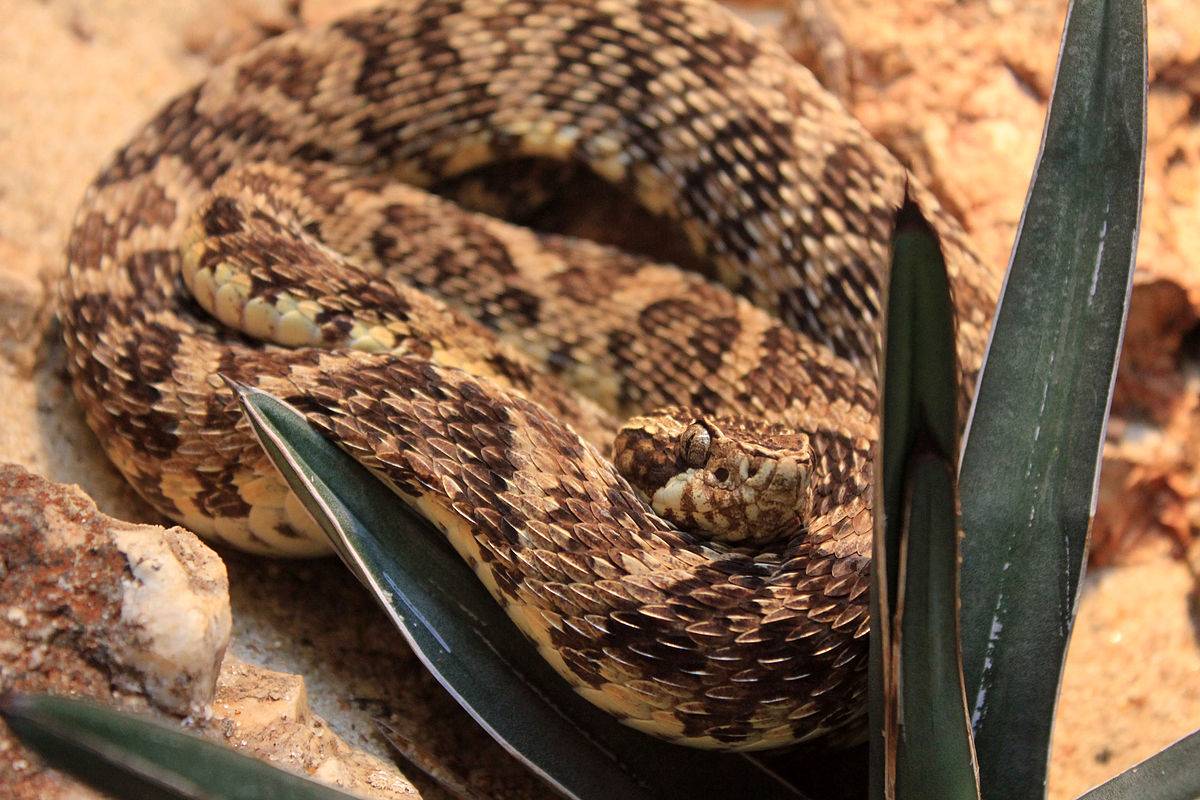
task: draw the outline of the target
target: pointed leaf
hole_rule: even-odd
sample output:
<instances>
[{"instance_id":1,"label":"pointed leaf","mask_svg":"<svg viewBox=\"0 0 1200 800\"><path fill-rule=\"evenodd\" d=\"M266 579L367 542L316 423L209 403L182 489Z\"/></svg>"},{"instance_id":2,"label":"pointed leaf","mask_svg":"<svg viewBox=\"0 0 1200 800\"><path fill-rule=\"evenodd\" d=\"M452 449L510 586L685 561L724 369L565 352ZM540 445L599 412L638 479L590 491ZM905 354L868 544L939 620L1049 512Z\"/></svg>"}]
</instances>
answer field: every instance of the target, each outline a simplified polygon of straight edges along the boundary
<instances>
[{"instance_id":1,"label":"pointed leaf","mask_svg":"<svg viewBox=\"0 0 1200 800\"><path fill-rule=\"evenodd\" d=\"M963 532L962 628L964 670L972 712L983 797L995 800L1043 796L1054 707L1083 569L1098 466L1131 279L1141 198L1146 70L1143 5L1137 0L1078 0L1069 11L1041 153L1031 187L979 387L960 474Z\"/></svg>"},{"instance_id":2,"label":"pointed leaf","mask_svg":"<svg viewBox=\"0 0 1200 800\"><path fill-rule=\"evenodd\" d=\"M937 238L914 204L906 203L898 214L888 290L882 389L883 418L877 483L884 513L876 517L872 633L879 632L872 642L872 771L874 796L906 798L979 798L959 657L958 606L958 537L954 455L957 451L957 366L949 282Z\"/></svg>"},{"instance_id":3,"label":"pointed leaf","mask_svg":"<svg viewBox=\"0 0 1200 800\"><path fill-rule=\"evenodd\" d=\"M0 714L19 739L38 753L49 765L117 798L135 800L354 800L358 797L284 771L165 724L76 699L43 695L10 694L0 698Z\"/></svg>"}]
</instances>

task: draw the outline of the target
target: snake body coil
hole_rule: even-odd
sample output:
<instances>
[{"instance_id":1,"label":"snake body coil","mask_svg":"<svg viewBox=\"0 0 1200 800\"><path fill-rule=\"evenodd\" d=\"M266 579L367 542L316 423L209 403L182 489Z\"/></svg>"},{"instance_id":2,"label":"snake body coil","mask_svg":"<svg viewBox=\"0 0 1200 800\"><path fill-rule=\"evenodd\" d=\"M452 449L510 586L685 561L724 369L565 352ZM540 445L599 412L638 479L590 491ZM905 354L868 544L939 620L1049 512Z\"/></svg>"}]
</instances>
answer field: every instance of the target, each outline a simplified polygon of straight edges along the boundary
<instances>
[{"instance_id":1,"label":"snake body coil","mask_svg":"<svg viewBox=\"0 0 1200 800\"><path fill-rule=\"evenodd\" d=\"M307 554L322 551L321 538L260 451L219 374L272 393L299 407L318 428L387 478L401 497L435 521L545 657L586 697L639 729L695 746L757 750L853 724L864 712L877 322L892 220L907 185L941 235L957 298L960 352L968 376L978 365L997 282L972 257L960 230L881 147L776 46L718 7L692 0L409 1L266 41L169 103L99 174L82 203L71 236L60 310L77 397L111 459L151 504L200 533L260 552ZM748 458L762 458L782 422L805 454L770 479L801 478L803 515L781 512L783 536L751 549L682 531L653 513L606 458L615 418L665 405L686 407L625 429L619 461L632 452L682 466L732 455L725 418L748 414ZM699 278L594 244L526 231L467 212L397 182L471 195L468 175L482 166L557 161L598 177L685 236L703 269L783 322ZM508 203L533 202L517 182L506 189ZM594 403L563 392L565 383L593 390ZM477 322L450 307L473 307Z\"/></svg>"}]
</instances>

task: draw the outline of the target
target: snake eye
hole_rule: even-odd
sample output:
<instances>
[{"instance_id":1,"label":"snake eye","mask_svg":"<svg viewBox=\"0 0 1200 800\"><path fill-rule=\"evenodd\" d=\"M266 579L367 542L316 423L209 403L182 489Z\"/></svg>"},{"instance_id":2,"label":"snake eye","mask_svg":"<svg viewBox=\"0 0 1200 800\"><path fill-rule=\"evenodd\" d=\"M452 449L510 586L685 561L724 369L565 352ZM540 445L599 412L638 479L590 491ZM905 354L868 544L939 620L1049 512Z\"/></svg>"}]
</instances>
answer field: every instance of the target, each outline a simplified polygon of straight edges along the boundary
<instances>
[{"instance_id":1,"label":"snake eye","mask_svg":"<svg viewBox=\"0 0 1200 800\"><path fill-rule=\"evenodd\" d=\"M698 468L704 465L708 458L711 442L711 436L707 428L702 423L693 423L683 433L680 440L680 453L689 467Z\"/></svg>"}]
</instances>

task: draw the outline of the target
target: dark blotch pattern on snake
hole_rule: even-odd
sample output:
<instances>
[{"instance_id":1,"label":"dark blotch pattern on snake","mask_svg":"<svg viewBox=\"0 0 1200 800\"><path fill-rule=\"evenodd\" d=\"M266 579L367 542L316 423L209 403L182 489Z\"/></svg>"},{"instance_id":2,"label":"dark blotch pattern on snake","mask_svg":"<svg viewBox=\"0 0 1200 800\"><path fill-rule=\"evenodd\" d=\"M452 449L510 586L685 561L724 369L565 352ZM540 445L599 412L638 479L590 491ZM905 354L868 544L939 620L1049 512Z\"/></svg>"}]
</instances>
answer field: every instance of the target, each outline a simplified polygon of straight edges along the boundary
<instances>
[{"instance_id":1,"label":"dark blotch pattern on snake","mask_svg":"<svg viewBox=\"0 0 1200 800\"><path fill-rule=\"evenodd\" d=\"M894 159L774 44L717 6L686 0L580 0L569 2L427 0L355 15L322 30L288 32L233 60L169 104L108 163L85 195L70 239L60 312L77 396L111 460L154 506L200 533L263 553L315 554L325 549L318 532L269 467L220 375L275 394L299 407L318 428L387 478L406 501L433 518L542 653L584 696L640 729L696 746L749 749L779 745L857 723L864 713L877 324L892 218L908 187L940 234L955 288L959 349L968 383L977 368L998 281L977 263L960 229ZM704 271L742 295L737 298L700 277L591 243L514 228L410 187L440 188L467 202L532 207L552 196L501 170L476 182L478 168L553 161L601 182L680 232ZM617 419L672 406L625 429L623 444L700 474L692 489L671 489L692 515L726 523L724 510L702 508L728 480L749 476L794 487L797 512L770 511L778 532L757 546L686 531L656 515L608 459ZM765 472L774 434L793 437L801 455ZM755 433L741 452L729 437L739 424Z\"/></svg>"}]
</instances>

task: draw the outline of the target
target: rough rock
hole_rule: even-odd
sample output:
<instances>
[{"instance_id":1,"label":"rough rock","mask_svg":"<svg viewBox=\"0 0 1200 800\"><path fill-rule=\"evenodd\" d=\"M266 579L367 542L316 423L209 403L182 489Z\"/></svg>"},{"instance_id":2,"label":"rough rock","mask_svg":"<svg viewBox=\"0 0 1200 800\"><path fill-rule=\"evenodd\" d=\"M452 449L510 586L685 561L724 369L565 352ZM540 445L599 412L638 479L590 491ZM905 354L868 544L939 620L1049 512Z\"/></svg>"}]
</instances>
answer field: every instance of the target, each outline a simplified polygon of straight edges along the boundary
<instances>
[{"instance_id":1,"label":"rough rock","mask_svg":"<svg viewBox=\"0 0 1200 800\"><path fill-rule=\"evenodd\" d=\"M95 670L126 694L144 694L154 705L182 716L200 712L212 701L217 672L229 639L231 623L226 572L220 558L185 529L125 523L99 513L92 501L77 488L57 486L14 465L0 466L0 554L3 573L0 595L6 629L3 667L0 674L8 688L27 689L31 683L51 682L39 687L77 693L96 679Z\"/></svg>"},{"instance_id":2,"label":"rough rock","mask_svg":"<svg viewBox=\"0 0 1200 800\"><path fill-rule=\"evenodd\" d=\"M417 791L391 763L347 745L310 708L304 680L301 676L270 671L228 656L222 667L210 718L203 722L202 728L210 737L280 767L368 797L395 800L419 798Z\"/></svg>"},{"instance_id":3,"label":"rough rock","mask_svg":"<svg viewBox=\"0 0 1200 800\"><path fill-rule=\"evenodd\" d=\"M77 488L58 486L10 464L0 468L0 690L39 691L92 697L133 710L156 709L182 716L203 712L213 698L217 672L230 635L231 620L224 563L192 534L182 529L124 523L99 513L92 501ZM47 777L20 748L14 748L5 731L3 750L11 757L0 760L0 786L24 787L37 797Z\"/></svg>"}]
</instances>

